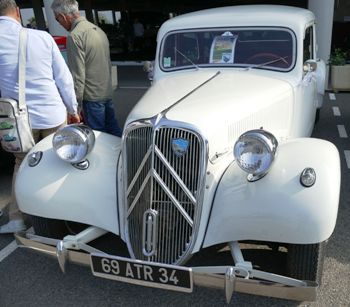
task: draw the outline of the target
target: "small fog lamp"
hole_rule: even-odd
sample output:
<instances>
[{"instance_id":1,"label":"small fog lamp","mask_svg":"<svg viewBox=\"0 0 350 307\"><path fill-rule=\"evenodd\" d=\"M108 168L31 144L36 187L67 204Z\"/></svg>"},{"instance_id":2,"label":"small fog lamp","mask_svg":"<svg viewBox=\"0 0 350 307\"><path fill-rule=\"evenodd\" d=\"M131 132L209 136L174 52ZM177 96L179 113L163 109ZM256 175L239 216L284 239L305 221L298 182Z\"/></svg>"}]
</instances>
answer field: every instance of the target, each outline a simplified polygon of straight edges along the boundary
<instances>
[{"instance_id":1,"label":"small fog lamp","mask_svg":"<svg viewBox=\"0 0 350 307\"><path fill-rule=\"evenodd\" d=\"M28 157L28 164L30 167L34 167L39 164L39 163L41 160L43 153L42 151L39 151L31 153Z\"/></svg>"},{"instance_id":2,"label":"small fog lamp","mask_svg":"<svg viewBox=\"0 0 350 307\"><path fill-rule=\"evenodd\" d=\"M313 186L316 180L316 174L314 169L312 168L305 168L302 172L300 178L300 183L305 187L309 187Z\"/></svg>"}]
</instances>

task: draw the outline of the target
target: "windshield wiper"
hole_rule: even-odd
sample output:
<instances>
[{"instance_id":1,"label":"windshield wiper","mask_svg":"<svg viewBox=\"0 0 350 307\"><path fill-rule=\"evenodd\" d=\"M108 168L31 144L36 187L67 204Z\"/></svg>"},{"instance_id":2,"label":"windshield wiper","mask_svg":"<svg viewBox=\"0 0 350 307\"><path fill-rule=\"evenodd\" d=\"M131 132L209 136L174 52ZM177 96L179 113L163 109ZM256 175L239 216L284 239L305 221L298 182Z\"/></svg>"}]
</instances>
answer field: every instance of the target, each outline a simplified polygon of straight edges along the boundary
<instances>
[{"instance_id":1,"label":"windshield wiper","mask_svg":"<svg viewBox=\"0 0 350 307\"><path fill-rule=\"evenodd\" d=\"M287 64L289 63L286 60L286 58L289 56L284 56L286 57L280 57L276 59L263 63L259 64L251 64L250 66L246 67L246 70L249 70L253 68L260 68L277 62L282 61Z\"/></svg>"},{"instance_id":2,"label":"windshield wiper","mask_svg":"<svg viewBox=\"0 0 350 307\"><path fill-rule=\"evenodd\" d=\"M198 71L200 68L197 64L196 64L189 58L184 54L181 52L175 47L174 48L175 52L179 54L185 59L189 62L194 66L195 66Z\"/></svg>"}]
</instances>

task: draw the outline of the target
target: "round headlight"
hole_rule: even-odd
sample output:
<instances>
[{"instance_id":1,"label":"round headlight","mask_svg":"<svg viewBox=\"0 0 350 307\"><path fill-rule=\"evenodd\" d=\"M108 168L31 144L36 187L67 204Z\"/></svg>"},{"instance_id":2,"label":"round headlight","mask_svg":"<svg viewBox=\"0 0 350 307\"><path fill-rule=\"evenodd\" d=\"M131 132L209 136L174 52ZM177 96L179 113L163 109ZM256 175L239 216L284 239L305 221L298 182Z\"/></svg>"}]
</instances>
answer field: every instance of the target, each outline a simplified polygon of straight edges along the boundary
<instances>
[{"instance_id":1,"label":"round headlight","mask_svg":"<svg viewBox=\"0 0 350 307\"><path fill-rule=\"evenodd\" d=\"M278 143L275 137L270 133L266 131L262 130L252 130L246 132L239 137L234 146L234 156L237 163L240 168L249 174L248 180L253 181L257 180L264 176L267 172L271 166L274 159Z\"/></svg>"},{"instance_id":2,"label":"round headlight","mask_svg":"<svg viewBox=\"0 0 350 307\"><path fill-rule=\"evenodd\" d=\"M84 160L87 155L92 149L94 145L95 141L95 136L92 129L87 126L79 124L74 124L72 125L68 125L60 129L54 134L52 142L53 143L53 147L57 155L63 160L67 162L74 163L78 163Z\"/></svg>"}]
</instances>

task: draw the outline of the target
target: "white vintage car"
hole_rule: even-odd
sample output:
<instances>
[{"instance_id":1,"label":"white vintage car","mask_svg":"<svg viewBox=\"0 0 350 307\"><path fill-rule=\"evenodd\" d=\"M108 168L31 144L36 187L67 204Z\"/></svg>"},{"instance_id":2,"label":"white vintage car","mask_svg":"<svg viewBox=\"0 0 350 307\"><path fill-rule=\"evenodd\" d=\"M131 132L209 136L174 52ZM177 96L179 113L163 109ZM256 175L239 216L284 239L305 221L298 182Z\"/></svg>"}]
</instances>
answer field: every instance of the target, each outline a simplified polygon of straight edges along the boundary
<instances>
[{"instance_id":1,"label":"white vintage car","mask_svg":"<svg viewBox=\"0 0 350 307\"><path fill-rule=\"evenodd\" d=\"M228 302L234 291L298 300L315 300L317 287L321 279L325 243L330 237L336 224L340 187L340 168L339 153L334 145L321 139L310 138L324 94L325 64L317 56L315 16L310 11L293 7L252 5L219 8L190 13L168 20L159 30L152 85L128 116L122 138L94 131L83 125L70 125L37 144L27 156L17 176L16 195L21 210L31 216L35 234L20 233L16 235L19 244L56 257L63 272L67 261L90 266L95 276L146 286L188 292L196 285L223 288ZM269 246L278 248L286 260L282 275L262 269L244 255L247 244L259 247L257 253ZM229 264L217 261L215 265L197 266L188 260L212 246L226 247L232 256ZM97 239L107 238L110 233L119 236L126 244L129 256L120 257L121 253L109 253L96 245Z\"/></svg>"}]
</instances>

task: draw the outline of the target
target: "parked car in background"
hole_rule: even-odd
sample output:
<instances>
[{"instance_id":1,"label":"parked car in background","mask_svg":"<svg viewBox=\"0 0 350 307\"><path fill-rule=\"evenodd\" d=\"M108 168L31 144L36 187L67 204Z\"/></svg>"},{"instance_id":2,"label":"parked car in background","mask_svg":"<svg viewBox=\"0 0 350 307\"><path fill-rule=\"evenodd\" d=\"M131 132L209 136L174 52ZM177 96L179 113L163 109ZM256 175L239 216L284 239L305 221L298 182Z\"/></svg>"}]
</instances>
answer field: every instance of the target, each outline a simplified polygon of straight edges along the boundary
<instances>
[{"instance_id":1,"label":"parked car in background","mask_svg":"<svg viewBox=\"0 0 350 307\"><path fill-rule=\"evenodd\" d=\"M298 300L314 300L321 278L325 244L332 234L336 223L340 188L340 167L339 154L335 146L327 141L310 137L315 123L317 111L322 106L325 76L324 62L317 57L316 25L313 13L304 9L283 6L251 5L204 10L176 17L164 23L158 33L156 58L154 62L152 85L127 117L122 138L94 131L83 125L70 125L38 143L27 156L18 173L16 184L16 196L20 209L31 216L35 234L20 233L16 235L19 244L56 257L63 272L67 261L90 266L95 276L146 286L186 292L192 292L194 285L223 288L228 302L234 291ZM279 250L286 261L283 274L265 270L245 256L244 245L248 242L258 246L270 246ZM197 266L188 262L190 258L213 246L227 246L232 256L229 262ZM96 242L110 233L119 236L126 244L129 256L99 248Z\"/></svg>"}]
</instances>

